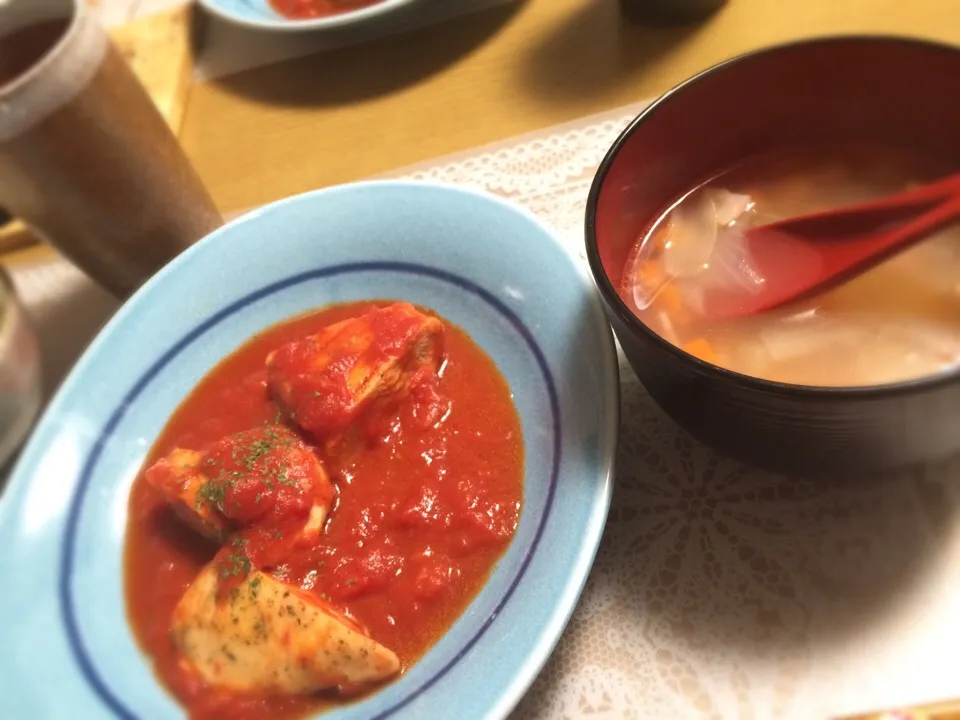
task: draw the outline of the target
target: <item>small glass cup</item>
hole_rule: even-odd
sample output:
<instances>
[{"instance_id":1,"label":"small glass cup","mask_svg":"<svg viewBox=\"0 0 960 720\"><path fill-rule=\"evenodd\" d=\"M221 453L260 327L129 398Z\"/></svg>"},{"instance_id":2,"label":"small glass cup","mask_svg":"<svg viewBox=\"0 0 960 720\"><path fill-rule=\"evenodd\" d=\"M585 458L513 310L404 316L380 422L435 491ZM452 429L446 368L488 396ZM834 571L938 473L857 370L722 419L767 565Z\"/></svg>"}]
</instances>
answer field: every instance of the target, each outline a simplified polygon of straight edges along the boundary
<instances>
[{"instance_id":1,"label":"small glass cup","mask_svg":"<svg viewBox=\"0 0 960 720\"><path fill-rule=\"evenodd\" d=\"M6 466L30 430L41 404L41 369L37 337L15 293L14 288L6 272L0 269L0 468Z\"/></svg>"}]
</instances>

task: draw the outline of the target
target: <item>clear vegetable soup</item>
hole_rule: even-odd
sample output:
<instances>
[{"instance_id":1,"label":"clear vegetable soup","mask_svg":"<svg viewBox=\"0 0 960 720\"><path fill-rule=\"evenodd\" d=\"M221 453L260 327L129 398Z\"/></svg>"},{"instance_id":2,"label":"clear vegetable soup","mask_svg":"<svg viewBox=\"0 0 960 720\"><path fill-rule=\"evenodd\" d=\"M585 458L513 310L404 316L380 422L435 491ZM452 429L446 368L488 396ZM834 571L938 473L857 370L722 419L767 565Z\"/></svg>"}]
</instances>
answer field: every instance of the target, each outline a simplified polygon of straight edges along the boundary
<instances>
[{"instance_id":1,"label":"clear vegetable soup","mask_svg":"<svg viewBox=\"0 0 960 720\"><path fill-rule=\"evenodd\" d=\"M705 318L704 297L717 284L763 282L755 273L743 237L749 228L798 215L874 200L957 170L928 157L891 148L849 147L798 150L751 159L686 194L640 235L627 260L620 288L621 297L642 321L665 340L704 360L736 372L779 382L824 386L858 386L891 383L947 372L960 366L960 224L947 228L846 283L817 296L750 317L721 320Z\"/></svg>"}]
</instances>

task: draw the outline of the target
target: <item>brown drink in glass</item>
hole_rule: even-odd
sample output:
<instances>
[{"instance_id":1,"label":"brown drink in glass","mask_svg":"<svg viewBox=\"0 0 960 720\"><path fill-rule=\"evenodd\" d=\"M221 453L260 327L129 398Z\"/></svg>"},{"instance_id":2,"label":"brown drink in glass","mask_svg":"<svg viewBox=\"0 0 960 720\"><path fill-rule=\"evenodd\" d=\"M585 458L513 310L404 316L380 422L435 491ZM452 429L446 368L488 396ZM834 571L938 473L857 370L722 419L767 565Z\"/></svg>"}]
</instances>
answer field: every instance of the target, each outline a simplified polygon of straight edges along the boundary
<instances>
[{"instance_id":1,"label":"brown drink in glass","mask_svg":"<svg viewBox=\"0 0 960 720\"><path fill-rule=\"evenodd\" d=\"M24 221L101 284L120 297L129 294L179 252L223 223L221 216L158 110L83 0L0 0L0 205Z\"/></svg>"}]
</instances>

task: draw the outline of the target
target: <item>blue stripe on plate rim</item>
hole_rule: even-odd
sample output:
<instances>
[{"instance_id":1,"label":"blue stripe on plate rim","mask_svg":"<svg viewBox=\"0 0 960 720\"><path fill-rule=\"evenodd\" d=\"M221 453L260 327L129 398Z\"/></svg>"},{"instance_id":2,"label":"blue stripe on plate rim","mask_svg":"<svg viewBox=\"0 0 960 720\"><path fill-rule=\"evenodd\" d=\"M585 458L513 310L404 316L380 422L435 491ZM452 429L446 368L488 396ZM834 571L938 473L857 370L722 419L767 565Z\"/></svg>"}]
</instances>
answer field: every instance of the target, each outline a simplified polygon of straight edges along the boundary
<instances>
[{"instance_id":1,"label":"blue stripe on plate rim","mask_svg":"<svg viewBox=\"0 0 960 720\"><path fill-rule=\"evenodd\" d=\"M555 382L544 355L530 331L513 311L489 291L469 280L449 272L412 263L376 261L338 265L299 273L254 291L225 307L188 332L151 365L127 393L98 436L85 463L69 506L63 546L59 588L61 615L66 628L68 641L86 681L109 709L120 719L139 720L109 688L96 669L85 647L76 617L71 590L74 556L74 544L83 498L105 443L122 419L127 409L165 366L185 348L223 320L255 302L279 291L304 282L360 272L391 271L430 277L450 284L476 295L505 317L524 339L536 359L547 386L552 414L553 454L547 500L541 521L517 573L494 609L478 630L446 665L430 678L391 707L373 716L371 720L389 717L419 697L451 670L480 639L506 605L522 578L537 548L550 514L558 479L561 453L561 431L559 401Z\"/></svg>"}]
</instances>

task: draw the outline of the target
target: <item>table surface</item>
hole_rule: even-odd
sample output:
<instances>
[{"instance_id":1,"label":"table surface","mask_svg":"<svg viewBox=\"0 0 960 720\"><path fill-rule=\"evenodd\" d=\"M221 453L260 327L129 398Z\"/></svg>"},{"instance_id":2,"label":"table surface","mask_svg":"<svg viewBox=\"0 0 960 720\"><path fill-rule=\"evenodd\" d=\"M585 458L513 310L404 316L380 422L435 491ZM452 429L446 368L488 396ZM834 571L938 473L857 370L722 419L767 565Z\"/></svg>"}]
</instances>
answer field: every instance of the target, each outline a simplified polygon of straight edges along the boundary
<instances>
[{"instance_id":1,"label":"table surface","mask_svg":"<svg viewBox=\"0 0 960 720\"><path fill-rule=\"evenodd\" d=\"M904 34L960 43L960 20L954 0L729 0L727 7L701 26L666 30L637 27L623 21L615 0L524 0L410 33L281 63L194 86L189 97L181 135L184 146L223 210L249 207L296 192L349 181L651 97L719 61L745 51L793 39L853 32Z\"/></svg>"}]
</instances>

